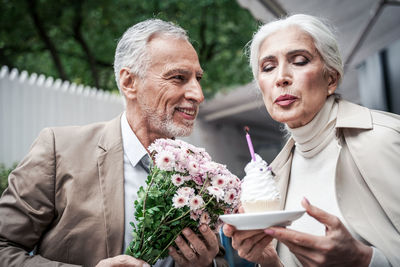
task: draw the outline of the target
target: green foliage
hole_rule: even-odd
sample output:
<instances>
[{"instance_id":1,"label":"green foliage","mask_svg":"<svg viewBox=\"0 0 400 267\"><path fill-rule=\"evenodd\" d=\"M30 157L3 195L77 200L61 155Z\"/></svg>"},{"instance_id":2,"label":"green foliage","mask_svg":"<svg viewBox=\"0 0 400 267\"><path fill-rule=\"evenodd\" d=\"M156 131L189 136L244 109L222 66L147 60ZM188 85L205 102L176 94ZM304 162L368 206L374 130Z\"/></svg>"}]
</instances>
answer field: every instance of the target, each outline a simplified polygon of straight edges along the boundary
<instances>
[{"instance_id":1,"label":"green foliage","mask_svg":"<svg viewBox=\"0 0 400 267\"><path fill-rule=\"evenodd\" d=\"M8 177L11 172L12 172L14 168L15 170L16 164L13 165L13 167L8 168L3 164L0 163L0 196L2 195L3 191L7 188L8 184Z\"/></svg>"},{"instance_id":2,"label":"green foliage","mask_svg":"<svg viewBox=\"0 0 400 267\"><path fill-rule=\"evenodd\" d=\"M155 17L175 22L186 29L199 55L200 61L205 72L202 82L205 97L211 97L217 91L249 82L252 76L243 52L244 46L251 38L257 24L248 11L242 8L233 0L167 0L163 1L155 0L96 0L61 0L57 1L47 0L33 0L29 1L19 0L0 0L0 65L6 65L30 72L42 73L46 75L69 80L81 84L100 87L106 90L116 90L112 65L116 43L126 29L136 23L145 19ZM57 57L60 63L56 65Z\"/></svg>"}]
</instances>

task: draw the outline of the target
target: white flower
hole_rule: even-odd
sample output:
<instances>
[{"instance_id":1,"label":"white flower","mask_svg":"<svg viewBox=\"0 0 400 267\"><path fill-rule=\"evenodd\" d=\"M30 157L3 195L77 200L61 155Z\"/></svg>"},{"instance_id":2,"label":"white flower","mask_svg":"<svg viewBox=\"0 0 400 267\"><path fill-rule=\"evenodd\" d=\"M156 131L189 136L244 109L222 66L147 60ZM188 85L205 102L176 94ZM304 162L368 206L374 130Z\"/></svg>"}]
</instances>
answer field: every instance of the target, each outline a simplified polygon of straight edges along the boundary
<instances>
[{"instance_id":1,"label":"white flower","mask_svg":"<svg viewBox=\"0 0 400 267\"><path fill-rule=\"evenodd\" d=\"M184 177L178 174L173 174L175 175L172 175L171 179L173 184L178 187L184 183L185 179Z\"/></svg>"},{"instance_id":2,"label":"white flower","mask_svg":"<svg viewBox=\"0 0 400 267\"><path fill-rule=\"evenodd\" d=\"M199 170L199 164L195 161L190 161L188 164L188 170L191 175L195 175L198 174Z\"/></svg>"},{"instance_id":3,"label":"white flower","mask_svg":"<svg viewBox=\"0 0 400 267\"><path fill-rule=\"evenodd\" d=\"M174 208L180 208L186 206L188 203L188 199L187 197L183 195L175 194L172 201L173 201L173 204Z\"/></svg>"},{"instance_id":4,"label":"white flower","mask_svg":"<svg viewBox=\"0 0 400 267\"><path fill-rule=\"evenodd\" d=\"M193 188L187 187L183 187L179 188L177 192L179 195L183 195L184 196L189 197L193 195L194 195L195 191Z\"/></svg>"},{"instance_id":5,"label":"white flower","mask_svg":"<svg viewBox=\"0 0 400 267\"><path fill-rule=\"evenodd\" d=\"M224 201L229 204L232 204L236 198L237 194L236 195L236 191L231 189L232 190L227 191L224 198Z\"/></svg>"},{"instance_id":6,"label":"white flower","mask_svg":"<svg viewBox=\"0 0 400 267\"><path fill-rule=\"evenodd\" d=\"M156 165L162 170L168 171L172 171L174 167L175 163L175 160L173 154L169 151L163 151L157 154L156 153L155 159Z\"/></svg>"},{"instance_id":7,"label":"white flower","mask_svg":"<svg viewBox=\"0 0 400 267\"><path fill-rule=\"evenodd\" d=\"M218 201L223 198L224 194L224 192L221 188L213 186L208 186L210 187L207 187L208 192L216 198L217 200Z\"/></svg>"},{"instance_id":8,"label":"white flower","mask_svg":"<svg viewBox=\"0 0 400 267\"><path fill-rule=\"evenodd\" d=\"M189 201L190 210L197 210L203 206L204 205L204 201L201 196L197 195L196 195L192 197Z\"/></svg>"},{"instance_id":9,"label":"white flower","mask_svg":"<svg viewBox=\"0 0 400 267\"><path fill-rule=\"evenodd\" d=\"M226 176L221 175L217 175L212 178L211 184L216 187L223 188L224 188L226 184L227 186L228 180L229 178Z\"/></svg>"}]
</instances>

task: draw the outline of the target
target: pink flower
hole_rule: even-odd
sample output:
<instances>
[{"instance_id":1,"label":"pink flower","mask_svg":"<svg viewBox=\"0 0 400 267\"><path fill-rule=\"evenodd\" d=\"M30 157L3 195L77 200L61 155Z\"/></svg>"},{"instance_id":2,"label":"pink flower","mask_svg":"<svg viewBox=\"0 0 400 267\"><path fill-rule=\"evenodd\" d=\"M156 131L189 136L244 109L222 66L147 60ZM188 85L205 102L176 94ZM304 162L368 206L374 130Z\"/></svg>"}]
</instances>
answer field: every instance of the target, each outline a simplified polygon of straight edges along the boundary
<instances>
[{"instance_id":1,"label":"pink flower","mask_svg":"<svg viewBox=\"0 0 400 267\"><path fill-rule=\"evenodd\" d=\"M198 174L199 170L199 166L198 162L192 160L192 161L189 162L187 168L188 166L188 170L191 175L195 175Z\"/></svg>"},{"instance_id":2,"label":"pink flower","mask_svg":"<svg viewBox=\"0 0 400 267\"><path fill-rule=\"evenodd\" d=\"M172 175L171 179L173 184L178 187L184 183L185 179L185 178L178 174L173 174L175 175Z\"/></svg>"},{"instance_id":3,"label":"pink flower","mask_svg":"<svg viewBox=\"0 0 400 267\"><path fill-rule=\"evenodd\" d=\"M229 204L232 204L235 200L237 196L236 191L231 189L227 191L224 197L224 201Z\"/></svg>"},{"instance_id":4,"label":"pink flower","mask_svg":"<svg viewBox=\"0 0 400 267\"><path fill-rule=\"evenodd\" d=\"M193 220L197 221L199 218L199 214L195 211L190 211L190 218Z\"/></svg>"},{"instance_id":5,"label":"pink flower","mask_svg":"<svg viewBox=\"0 0 400 267\"><path fill-rule=\"evenodd\" d=\"M162 170L167 171L172 171L174 167L175 163L175 159L173 155L170 151L163 151L155 155L155 162L158 167Z\"/></svg>"},{"instance_id":6,"label":"pink flower","mask_svg":"<svg viewBox=\"0 0 400 267\"><path fill-rule=\"evenodd\" d=\"M173 201L173 204L174 208L181 208L187 205L188 203L188 199L187 197L183 195L175 194L172 201Z\"/></svg>"},{"instance_id":7,"label":"pink flower","mask_svg":"<svg viewBox=\"0 0 400 267\"><path fill-rule=\"evenodd\" d=\"M204 201L201 196L197 195L196 195L192 197L189 201L190 210L197 210L204 206Z\"/></svg>"},{"instance_id":8,"label":"pink flower","mask_svg":"<svg viewBox=\"0 0 400 267\"><path fill-rule=\"evenodd\" d=\"M193 195L194 195L195 191L193 188L187 187L183 187L179 188L177 192L179 195L183 195L184 196L189 197Z\"/></svg>"},{"instance_id":9,"label":"pink flower","mask_svg":"<svg viewBox=\"0 0 400 267\"><path fill-rule=\"evenodd\" d=\"M223 198L224 194L224 192L221 188L213 186L208 186L210 187L207 187L208 192L216 198L217 200L218 201Z\"/></svg>"},{"instance_id":10,"label":"pink flower","mask_svg":"<svg viewBox=\"0 0 400 267\"><path fill-rule=\"evenodd\" d=\"M211 220L210 216L208 212L205 211L201 214L199 222L201 224L206 224L208 225L211 221Z\"/></svg>"},{"instance_id":11,"label":"pink flower","mask_svg":"<svg viewBox=\"0 0 400 267\"><path fill-rule=\"evenodd\" d=\"M224 188L225 186L228 182L228 177L220 175L217 175L213 177L211 183L212 185L220 188Z\"/></svg>"}]
</instances>

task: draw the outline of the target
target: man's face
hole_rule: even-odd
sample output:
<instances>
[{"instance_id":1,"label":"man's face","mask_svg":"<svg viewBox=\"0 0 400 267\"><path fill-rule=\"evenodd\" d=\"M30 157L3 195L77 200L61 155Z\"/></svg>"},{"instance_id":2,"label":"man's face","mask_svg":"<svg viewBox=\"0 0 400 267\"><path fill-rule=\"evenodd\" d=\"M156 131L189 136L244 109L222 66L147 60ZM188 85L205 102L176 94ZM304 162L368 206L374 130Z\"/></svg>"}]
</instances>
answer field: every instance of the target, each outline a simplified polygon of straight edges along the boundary
<instances>
[{"instance_id":1,"label":"man's face","mask_svg":"<svg viewBox=\"0 0 400 267\"><path fill-rule=\"evenodd\" d=\"M190 134L193 128L194 121L198 113L199 105L204 99L200 82L203 72L200 66L197 54L191 44L185 40L177 39L166 36L157 36L150 41L147 48L150 61L146 72L143 78L137 80L137 105L145 122L143 126L147 127L147 131L152 135L163 137L186 136Z\"/></svg>"}]
</instances>

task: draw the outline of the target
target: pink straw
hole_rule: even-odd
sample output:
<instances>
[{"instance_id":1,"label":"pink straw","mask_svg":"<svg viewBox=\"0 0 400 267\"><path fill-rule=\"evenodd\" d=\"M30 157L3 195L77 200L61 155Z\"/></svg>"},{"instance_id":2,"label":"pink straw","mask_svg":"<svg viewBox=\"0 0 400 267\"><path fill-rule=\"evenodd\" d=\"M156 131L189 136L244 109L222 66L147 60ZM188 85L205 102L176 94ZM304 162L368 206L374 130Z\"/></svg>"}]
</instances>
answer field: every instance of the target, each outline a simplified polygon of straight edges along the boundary
<instances>
[{"instance_id":1,"label":"pink straw","mask_svg":"<svg viewBox=\"0 0 400 267\"><path fill-rule=\"evenodd\" d=\"M249 127L247 126L245 126L244 129L246 133L246 138L248 146L250 153L251 156L253 161L256 161L254 150L250 135L249 134Z\"/></svg>"}]
</instances>

